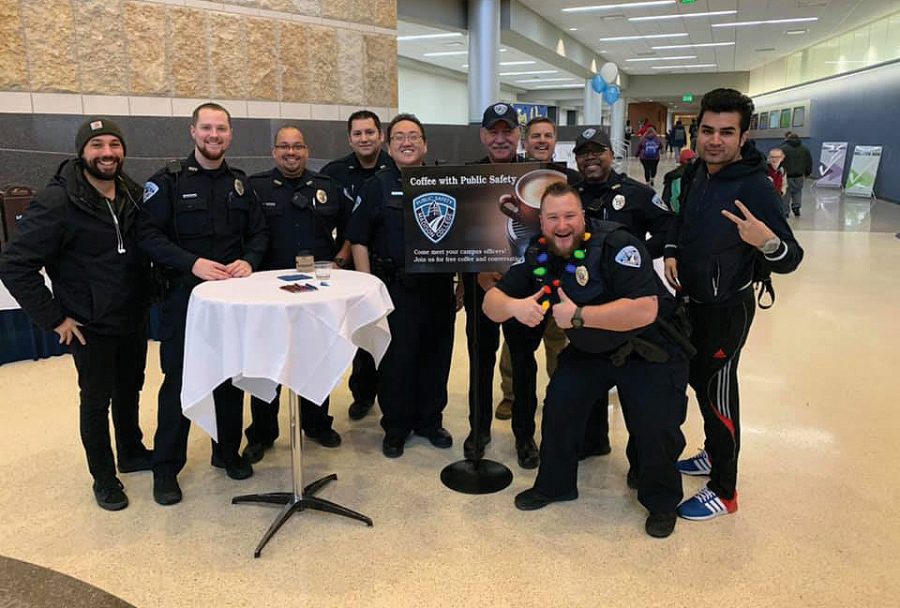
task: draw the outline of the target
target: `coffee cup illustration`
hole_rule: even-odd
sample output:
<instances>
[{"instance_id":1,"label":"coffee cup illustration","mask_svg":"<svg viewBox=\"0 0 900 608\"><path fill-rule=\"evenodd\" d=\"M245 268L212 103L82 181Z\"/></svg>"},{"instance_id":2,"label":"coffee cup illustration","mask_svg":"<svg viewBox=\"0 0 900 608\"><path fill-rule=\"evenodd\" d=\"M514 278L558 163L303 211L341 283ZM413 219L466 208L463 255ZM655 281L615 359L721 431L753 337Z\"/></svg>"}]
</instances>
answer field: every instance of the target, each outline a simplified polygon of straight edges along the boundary
<instances>
[{"instance_id":1,"label":"coffee cup illustration","mask_svg":"<svg viewBox=\"0 0 900 608\"><path fill-rule=\"evenodd\" d=\"M550 169L536 169L521 176L514 185L514 194L501 196L499 200L499 205L501 212L523 225L538 228L540 223L539 215L542 195L548 186L556 182L566 182L566 174Z\"/></svg>"}]
</instances>

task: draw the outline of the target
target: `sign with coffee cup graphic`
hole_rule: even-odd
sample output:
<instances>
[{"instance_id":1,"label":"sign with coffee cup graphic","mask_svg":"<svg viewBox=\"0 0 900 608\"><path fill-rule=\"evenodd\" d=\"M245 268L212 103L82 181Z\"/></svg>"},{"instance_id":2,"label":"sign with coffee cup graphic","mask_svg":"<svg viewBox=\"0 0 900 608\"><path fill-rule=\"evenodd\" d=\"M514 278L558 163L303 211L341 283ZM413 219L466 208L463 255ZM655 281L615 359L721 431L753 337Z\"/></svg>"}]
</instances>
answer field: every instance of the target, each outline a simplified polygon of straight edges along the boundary
<instances>
[{"instance_id":1,"label":"sign with coffee cup graphic","mask_svg":"<svg viewBox=\"0 0 900 608\"><path fill-rule=\"evenodd\" d=\"M504 272L523 255L530 239L540 232L539 215L541 195L552 182L566 182L566 175L547 163L508 163L496 164L402 168L404 210L405 270L411 273L444 272Z\"/></svg>"}]
</instances>

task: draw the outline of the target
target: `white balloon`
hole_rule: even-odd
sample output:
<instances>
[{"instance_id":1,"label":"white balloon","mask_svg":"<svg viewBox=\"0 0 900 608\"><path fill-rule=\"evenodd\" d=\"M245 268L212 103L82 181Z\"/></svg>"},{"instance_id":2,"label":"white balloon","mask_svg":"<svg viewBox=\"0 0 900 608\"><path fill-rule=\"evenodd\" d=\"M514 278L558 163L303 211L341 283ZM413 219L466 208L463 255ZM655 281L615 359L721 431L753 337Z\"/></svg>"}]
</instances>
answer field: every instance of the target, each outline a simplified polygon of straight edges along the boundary
<instances>
[{"instance_id":1,"label":"white balloon","mask_svg":"<svg viewBox=\"0 0 900 608\"><path fill-rule=\"evenodd\" d=\"M613 62L607 62L601 67L600 74L603 79L609 84L614 84L618 75L618 69L617 65Z\"/></svg>"}]
</instances>

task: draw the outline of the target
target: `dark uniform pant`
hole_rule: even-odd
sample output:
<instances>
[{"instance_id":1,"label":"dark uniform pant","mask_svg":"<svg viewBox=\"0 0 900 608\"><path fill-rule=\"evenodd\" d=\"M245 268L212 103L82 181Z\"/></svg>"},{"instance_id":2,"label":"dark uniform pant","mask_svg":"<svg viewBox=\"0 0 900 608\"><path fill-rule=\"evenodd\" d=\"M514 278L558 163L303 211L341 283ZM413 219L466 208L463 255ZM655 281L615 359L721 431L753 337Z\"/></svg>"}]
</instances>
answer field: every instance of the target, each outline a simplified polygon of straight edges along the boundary
<instances>
[{"instance_id":1,"label":"dark uniform pant","mask_svg":"<svg viewBox=\"0 0 900 608\"><path fill-rule=\"evenodd\" d=\"M537 406L536 388L537 366L534 354L541 342L545 327L544 323L532 328L513 319L503 323L503 334L509 349L513 382L512 429L516 440L533 439L535 431L535 417ZM491 415L491 401L481 405Z\"/></svg>"},{"instance_id":2,"label":"dark uniform pant","mask_svg":"<svg viewBox=\"0 0 900 608\"><path fill-rule=\"evenodd\" d=\"M251 406L252 422L245 432L248 442L270 445L277 439L280 433L278 419L281 384L276 389L276 395L272 402L268 403L255 396L251 398ZM328 415L329 403L329 397L320 406L307 399L300 397L301 415L301 426L304 431L312 434L326 430L331 428L334 418Z\"/></svg>"},{"instance_id":3,"label":"dark uniform pant","mask_svg":"<svg viewBox=\"0 0 900 608\"><path fill-rule=\"evenodd\" d=\"M111 406L117 453L120 461L142 455L146 449L141 441L143 437L139 424L139 393L143 386L147 351L147 329L143 326L140 330L124 335L102 335L83 329L86 344L73 340L71 349L78 376L80 395L80 432L91 475L99 482L108 482L116 477L116 470L109 433L109 411Z\"/></svg>"},{"instance_id":4,"label":"dark uniform pant","mask_svg":"<svg viewBox=\"0 0 900 608\"><path fill-rule=\"evenodd\" d=\"M190 288L179 284L168 296L161 306L160 349L160 360L164 378L158 397L158 423L154 443L153 469L155 474L177 475L185 465L190 421L182 414L181 393L183 372L185 327ZM242 431L243 393L228 380L214 389L213 394L215 406L220 453L226 461L237 457Z\"/></svg>"},{"instance_id":5,"label":"dark uniform pant","mask_svg":"<svg viewBox=\"0 0 900 608\"><path fill-rule=\"evenodd\" d=\"M354 402L374 402L377 395L378 381L378 374L374 359L370 353L360 348L354 356L351 375L348 383Z\"/></svg>"},{"instance_id":6,"label":"dark uniform pant","mask_svg":"<svg viewBox=\"0 0 900 608\"><path fill-rule=\"evenodd\" d=\"M623 367L614 367L607 356L580 352L570 345L560 356L558 369L550 381L543 416L539 472L534 487L546 496L557 497L577 489L578 447L583 438L585 426L593 403L613 386L618 388L627 427L634 440L634 447L640 466L638 473L638 500L652 513L673 512L683 496L681 476L676 467L677 460L686 444L680 427L686 416L688 366L686 358L674 347L666 346L672 357L668 363L652 363L636 358L629 358Z\"/></svg>"},{"instance_id":7,"label":"dark uniform pant","mask_svg":"<svg viewBox=\"0 0 900 608\"><path fill-rule=\"evenodd\" d=\"M465 273L463 276L465 293L464 302L466 313L466 324L467 346L470 367L468 400L470 426L474 428L476 397L480 407L480 427L482 434L490 431L493 414L493 378L500 338L500 325L492 321L483 313L482 309L485 293L477 282L477 273ZM478 343L476 351L474 334L477 326ZM478 369L471 368L477 354Z\"/></svg>"},{"instance_id":8,"label":"dark uniform pant","mask_svg":"<svg viewBox=\"0 0 900 608\"><path fill-rule=\"evenodd\" d=\"M399 280L389 284L389 292L395 309L388 317L391 341L379 367L378 401L383 414L381 422L387 440L403 440L413 431L425 434L442 427L442 413L447 404L448 394L447 389L452 355L454 314L452 289L448 288L446 293L429 293L429 289L404 287Z\"/></svg>"},{"instance_id":9,"label":"dark uniform pant","mask_svg":"<svg viewBox=\"0 0 900 608\"><path fill-rule=\"evenodd\" d=\"M755 313L755 302L753 288L747 288L733 301L727 304L714 306L691 303L689 310L693 330L691 341L699 353L691 360L689 382L695 392L704 421L705 445L712 467L709 488L726 499L734 498L737 480L737 463L740 446L739 392L737 372L741 350L746 341Z\"/></svg>"}]
</instances>

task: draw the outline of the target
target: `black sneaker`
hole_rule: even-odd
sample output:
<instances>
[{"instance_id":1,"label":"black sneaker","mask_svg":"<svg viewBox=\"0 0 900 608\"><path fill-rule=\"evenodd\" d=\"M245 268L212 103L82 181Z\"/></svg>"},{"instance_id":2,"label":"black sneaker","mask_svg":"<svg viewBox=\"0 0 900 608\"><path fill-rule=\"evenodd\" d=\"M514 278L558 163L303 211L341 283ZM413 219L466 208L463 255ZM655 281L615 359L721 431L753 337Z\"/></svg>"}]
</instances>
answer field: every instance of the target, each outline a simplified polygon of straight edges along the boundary
<instances>
[{"instance_id":1,"label":"black sneaker","mask_svg":"<svg viewBox=\"0 0 900 608\"><path fill-rule=\"evenodd\" d=\"M482 432L480 444L478 451L476 455L475 437L471 431L464 441L464 458L470 460L481 459L484 455L485 448L491 441L491 436L490 432Z\"/></svg>"},{"instance_id":2,"label":"black sneaker","mask_svg":"<svg viewBox=\"0 0 900 608\"><path fill-rule=\"evenodd\" d=\"M645 532L652 537L659 538L665 538L671 535L674 530L677 518L676 511L664 513L650 513L645 523Z\"/></svg>"},{"instance_id":3,"label":"black sneaker","mask_svg":"<svg viewBox=\"0 0 900 608\"><path fill-rule=\"evenodd\" d=\"M374 400L356 400L349 407L348 413L351 420L360 420L366 416L372 408L374 404Z\"/></svg>"},{"instance_id":4,"label":"black sneaker","mask_svg":"<svg viewBox=\"0 0 900 608\"><path fill-rule=\"evenodd\" d=\"M516 440L516 448L518 463L523 469L534 469L538 467L540 462L539 455L539 451L533 438L523 440Z\"/></svg>"},{"instance_id":5,"label":"black sneaker","mask_svg":"<svg viewBox=\"0 0 900 608\"><path fill-rule=\"evenodd\" d=\"M121 510L127 507L129 503L128 499L123 490L124 486L118 479L114 478L107 482L99 482L95 481L93 485L93 490L97 504L102 508L109 511L116 511Z\"/></svg>"},{"instance_id":6,"label":"black sneaker","mask_svg":"<svg viewBox=\"0 0 900 608\"><path fill-rule=\"evenodd\" d=\"M568 493L555 497L550 497L545 495L534 488L531 488L520 493L514 498L515 506L520 510L528 511L540 509L554 502L565 501L571 501L578 498L578 492L576 488Z\"/></svg>"},{"instance_id":7,"label":"black sneaker","mask_svg":"<svg viewBox=\"0 0 900 608\"><path fill-rule=\"evenodd\" d=\"M182 492L178 483L175 475L154 474L153 495L156 502L161 505L166 506L176 504L182 500Z\"/></svg>"},{"instance_id":8,"label":"black sneaker","mask_svg":"<svg viewBox=\"0 0 900 608\"><path fill-rule=\"evenodd\" d=\"M131 473L141 471L147 471L152 470L152 464L153 450L146 450L136 455L121 457L118 458L118 469L120 473Z\"/></svg>"},{"instance_id":9,"label":"black sneaker","mask_svg":"<svg viewBox=\"0 0 900 608\"><path fill-rule=\"evenodd\" d=\"M433 430L420 432L416 430L416 434L421 436L427 438L432 445L438 448L444 449L452 447L453 443L453 439L450 433L442 427Z\"/></svg>"},{"instance_id":10,"label":"black sneaker","mask_svg":"<svg viewBox=\"0 0 900 608\"><path fill-rule=\"evenodd\" d=\"M792 211L795 217L800 217L800 209L798 208L793 208Z\"/></svg>"},{"instance_id":11,"label":"black sneaker","mask_svg":"<svg viewBox=\"0 0 900 608\"><path fill-rule=\"evenodd\" d=\"M263 459L265 452L273 446L273 443L263 444L265 443L249 442L242 453L242 457L246 459L250 464L255 464Z\"/></svg>"},{"instance_id":12,"label":"black sneaker","mask_svg":"<svg viewBox=\"0 0 900 608\"><path fill-rule=\"evenodd\" d=\"M308 430L304 431L307 438L314 441L327 448L335 448L341 445L342 440L340 435L331 428L321 430Z\"/></svg>"}]
</instances>

